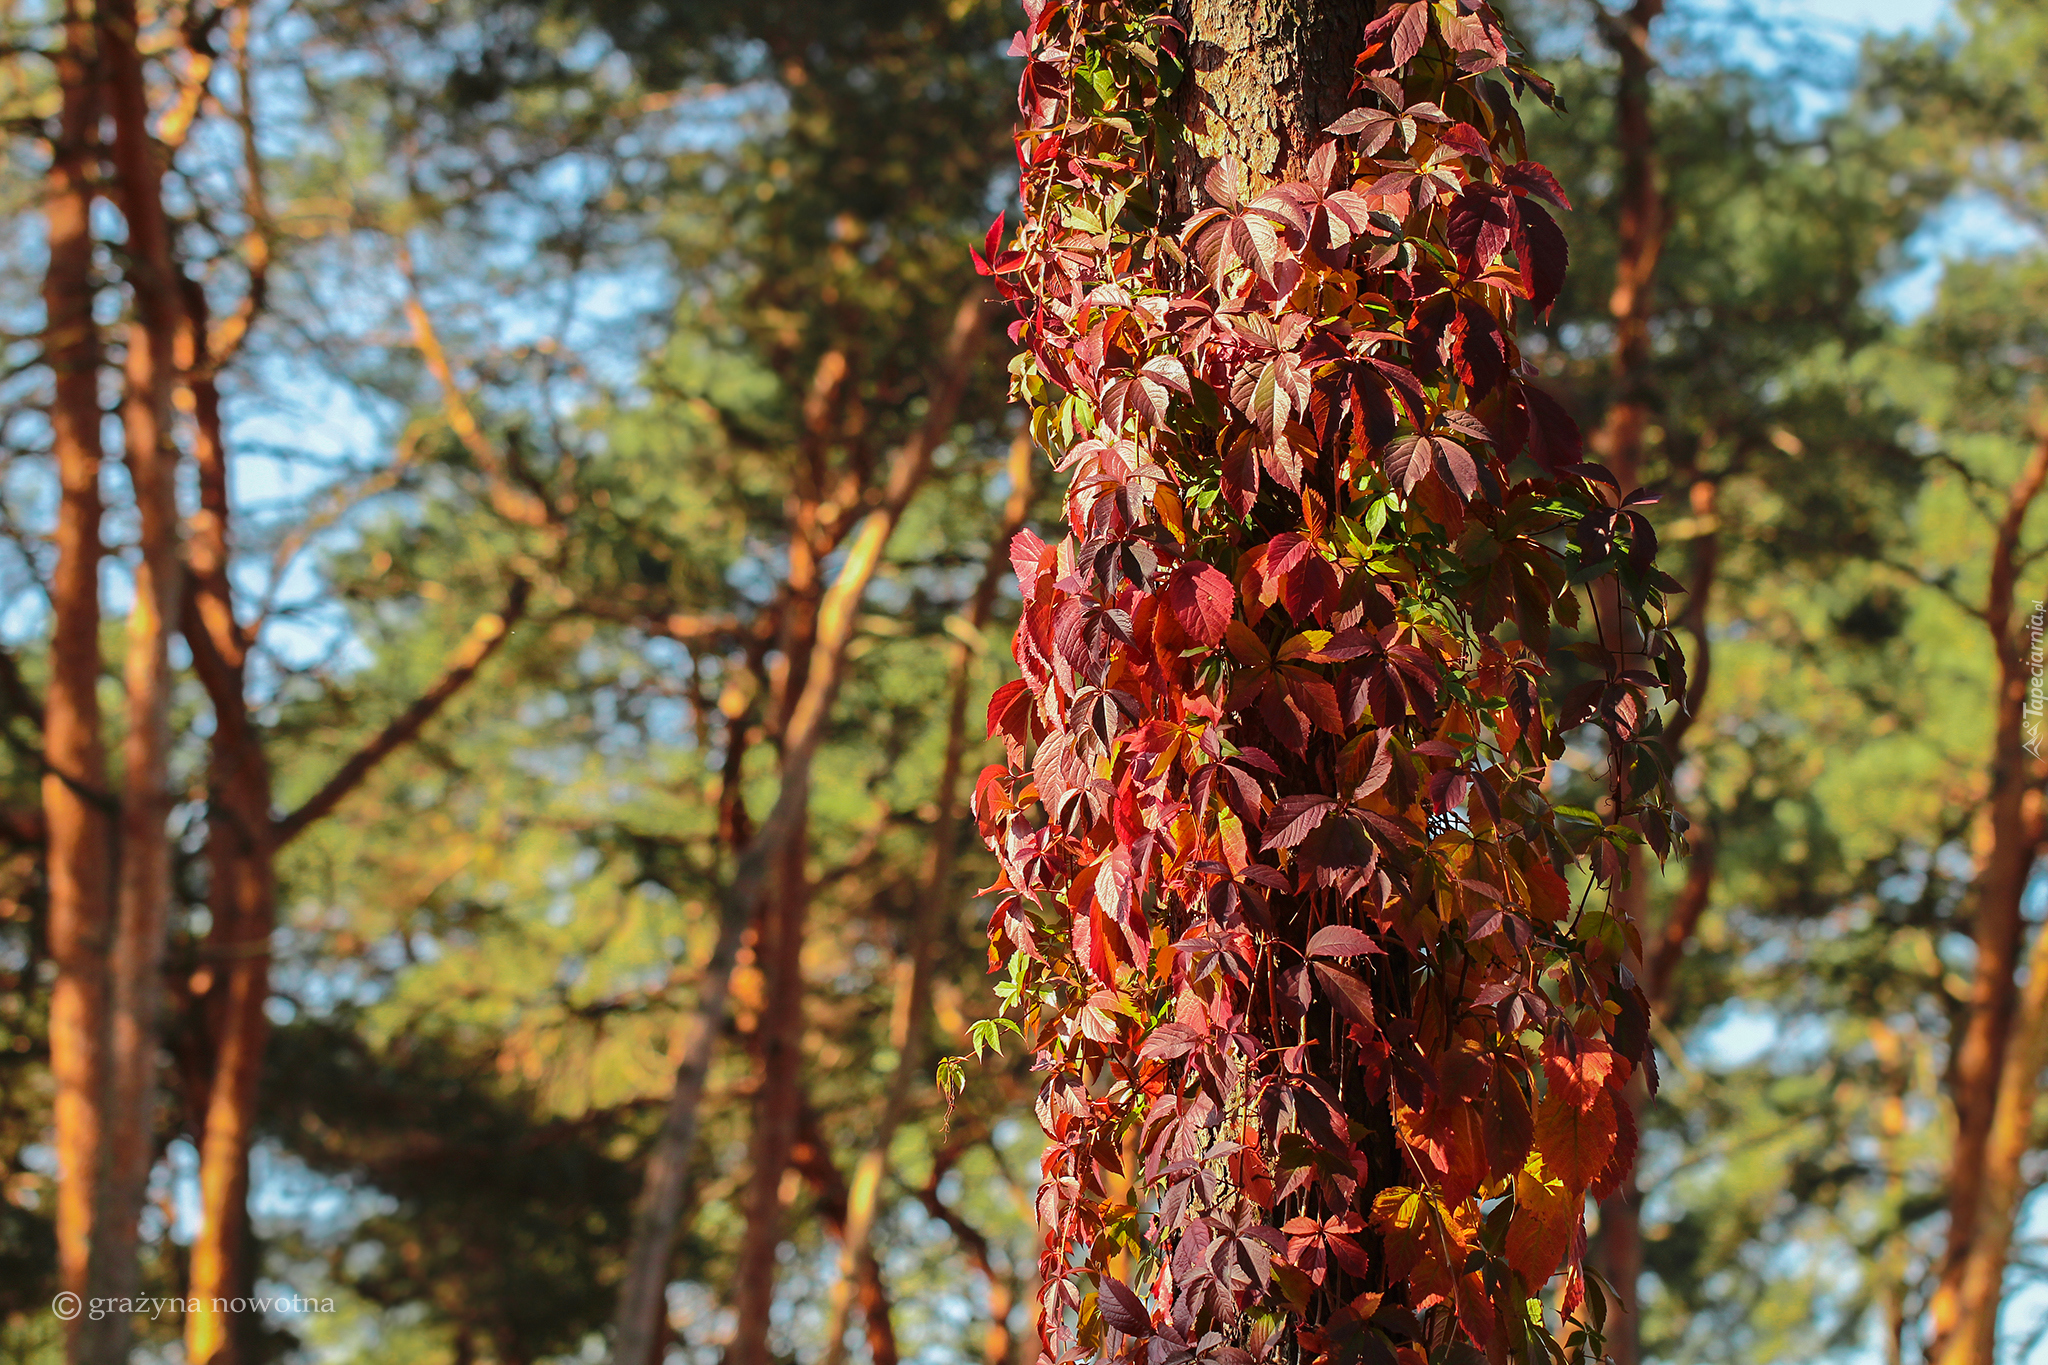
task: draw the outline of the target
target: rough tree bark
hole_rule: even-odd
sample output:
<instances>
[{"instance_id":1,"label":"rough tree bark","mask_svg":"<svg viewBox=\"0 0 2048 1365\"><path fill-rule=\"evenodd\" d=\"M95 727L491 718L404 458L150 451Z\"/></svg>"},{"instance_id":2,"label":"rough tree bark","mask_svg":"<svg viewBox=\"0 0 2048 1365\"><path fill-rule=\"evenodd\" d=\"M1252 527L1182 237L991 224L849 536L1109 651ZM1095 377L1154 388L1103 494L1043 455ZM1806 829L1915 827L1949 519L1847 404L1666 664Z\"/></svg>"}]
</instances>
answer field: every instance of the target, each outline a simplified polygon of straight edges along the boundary
<instances>
[{"instance_id":1,"label":"rough tree bark","mask_svg":"<svg viewBox=\"0 0 2048 1365\"><path fill-rule=\"evenodd\" d=\"M962 639L953 643L948 689L947 742L934 801L936 812L925 875L906 934L908 954L898 963L892 1044L898 1056L875 1133L856 1165L850 1187L838 1281L833 1288L826 1333L825 1365L843 1365L848 1317L856 1286L865 1285L875 1266L871 1240L893 1136L910 1107L914 1088L927 1073L926 1043L934 961L955 864L962 807L960 784L968 740L966 730L976 651ZM1008 546L1031 508L1036 452L1027 433L1014 440L1007 465L1011 491L967 615L969 629L978 637L990 618L998 586L1009 569Z\"/></svg>"},{"instance_id":2,"label":"rough tree bark","mask_svg":"<svg viewBox=\"0 0 2048 1365\"><path fill-rule=\"evenodd\" d=\"M1234 155L1251 173L1271 181L1301 176L1324 128L1348 107L1358 40L1376 7L1371 0L1181 0L1174 12L1187 26L1189 78L1177 99L1177 113L1190 134L1180 147L1167 200L1179 217L1192 213L1204 166L1211 160Z\"/></svg>"},{"instance_id":3,"label":"rough tree bark","mask_svg":"<svg viewBox=\"0 0 2048 1365\"><path fill-rule=\"evenodd\" d=\"M57 71L63 101L43 205L48 229L44 353L55 377L49 420L61 492L55 531L57 559L50 590L54 626L43 722L45 771L41 781L46 843L50 948L57 970L50 1003L50 1046L59 1177L56 1214L61 1287L82 1296L98 1292L87 1284L103 1152L103 1108L107 1061L108 951L113 919L112 820L97 690L101 672L99 575L102 558L100 477L103 458L98 391L100 337L92 314L95 291L90 224L96 174L95 132L100 115L94 18L90 6L75 0L66 6ZM67 1358L81 1360L82 1319L66 1324Z\"/></svg>"},{"instance_id":4,"label":"rough tree bark","mask_svg":"<svg viewBox=\"0 0 2048 1365\"><path fill-rule=\"evenodd\" d=\"M1950 1080L1957 1117L1957 1137L1951 1165L1948 1238L1939 1282L1932 1300L1928 1359L1944 1365L1991 1365L2000 1282L2010 1249L2020 1155L2024 1149L2040 1066L2038 1034L2014 1033L2018 962L2024 930L2021 902L2048 829L2044 827L2040 789L2048 768L2029 751L2026 724L2031 648L2017 627L2015 603L2026 517L2048 482L2048 433L2043 433L2010 492L1996 533L1982 621L1992 642L1999 668L1990 769L1987 849L1978 881L1975 923L1976 958L1965 1033L1954 1055ZM2001 1144L1995 1160L2012 1162L2012 1171L1994 1175L1994 1140ZM2029 986L2030 998L2039 985L2039 971Z\"/></svg>"}]
</instances>

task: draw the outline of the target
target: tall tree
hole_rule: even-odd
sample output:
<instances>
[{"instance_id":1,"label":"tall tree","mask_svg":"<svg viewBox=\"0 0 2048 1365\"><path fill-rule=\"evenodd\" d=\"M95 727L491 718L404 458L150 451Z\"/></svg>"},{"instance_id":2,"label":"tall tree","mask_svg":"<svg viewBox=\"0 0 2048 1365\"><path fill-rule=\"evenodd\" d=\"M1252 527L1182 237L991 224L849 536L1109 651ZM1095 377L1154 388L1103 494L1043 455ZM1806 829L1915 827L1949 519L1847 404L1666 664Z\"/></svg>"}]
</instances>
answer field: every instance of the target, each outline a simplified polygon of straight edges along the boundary
<instances>
[{"instance_id":1,"label":"tall tree","mask_svg":"<svg viewBox=\"0 0 2048 1365\"><path fill-rule=\"evenodd\" d=\"M1669 225L1659 167L1652 109L1652 30L1664 7L1663 0L1637 0L1622 11L1599 7L1594 22L1616 58L1615 127L1620 164L1615 279L1608 306L1613 325L1613 397L1590 443L1624 489L1642 486L1644 436L1654 408L1649 364L1656 270ZM1600 1205L1596 1264L1621 1293L1607 1324L1608 1342L1616 1365L1636 1365L1640 1358L1637 1294L1641 1273L1639 1197L1632 1170ZM1621 893L1631 918L1643 922L1645 867L1639 850L1630 850L1630 873ZM1612 786L1618 800L1628 783L1625 752L1614 753ZM1620 1098L1638 1119L1648 1091L1633 1085ZM1614 634L1608 647L1628 655L1631 643L1621 637L1619 614L1610 610ZM1679 757L1667 740L1664 762L1668 773ZM1695 685L1693 695L1680 699L1688 712L1702 700ZM1646 976L1641 956L1630 967ZM1651 991L1651 1007L1662 1005Z\"/></svg>"},{"instance_id":2,"label":"tall tree","mask_svg":"<svg viewBox=\"0 0 2048 1365\"><path fill-rule=\"evenodd\" d=\"M88 1268L93 1249L106 1128L108 961L114 921L112 808L98 693L102 668L100 574L105 553L101 530L100 338L94 312L96 288L91 216L98 176L100 110L96 26L90 9L76 3L65 8L58 73L62 101L53 144L46 207L50 256L43 290L46 356L55 376L50 411L53 453L61 489L56 532L57 563L49 585L53 630L50 677L43 702L42 795L48 886L48 936L56 973L50 1006L50 1048L58 1161L57 1218L61 1288L85 1297L99 1292ZM68 1359L79 1359L81 1325L67 1327Z\"/></svg>"},{"instance_id":3,"label":"tall tree","mask_svg":"<svg viewBox=\"0 0 2048 1365\"><path fill-rule=\"evenodd\" d=\"M45 701L44 820L52 860L51 939L58 965L52 1064L57 1076L63 1283L102 1298L132 1298L143 1281L141 1227L146 1188L170 1130L160 1120L160 1059L168 1033L183 1049L177 1118L199 1151L202 1216L187 1287L203 1306L184 1323L193 1360L238 1360L247 1335L214 1307L254 1286L245 1232L249 1158L264 1051L277 850L337 806L384 759L411 740L505 639L525 597L520 579L431 684L357 744L295 810L275 811L269 769L277 734L258 717L273 681L250 671L277 622L245 600L256 535L238 534L231 513L236 438L223 416L220 375L237 361L264 308L273 229L266 213L253 91L267 76L252 59L252 7L151 13L116 5L68 7L61 16L44 330L58 510L56 562L49 579L53 636ZM131 503L102 506L99 394L107 366L96 329L92 199L97 185L121 212L116 251L129 310L119 410ZM175 844L182 754L198 746L171 712L180 681L170 645L182 631L213 712L206 780L206 875L186 883ZM113 558L129 592L119 795L107 786L105 723L98 710L105 518L133 517L137 551ZM123 1358L131 1329L125 1313L84 1316L72 1332L76 1358ZM207 902L205 943L176 975L181 1019L164 1017L167 941L176 934L184 957L191 899ZM189 535L181 534L177 470L191 454L199 500ZM315 507L283 535L304 544L329 530L328 509ZM216 318L208 294L226 284L240 295ZM282 124L264 131L286 140L305 132ZM223 28L232 60L216 61ZM114 136L99 145L100 110Z\"/></svg>"}]
</instances>

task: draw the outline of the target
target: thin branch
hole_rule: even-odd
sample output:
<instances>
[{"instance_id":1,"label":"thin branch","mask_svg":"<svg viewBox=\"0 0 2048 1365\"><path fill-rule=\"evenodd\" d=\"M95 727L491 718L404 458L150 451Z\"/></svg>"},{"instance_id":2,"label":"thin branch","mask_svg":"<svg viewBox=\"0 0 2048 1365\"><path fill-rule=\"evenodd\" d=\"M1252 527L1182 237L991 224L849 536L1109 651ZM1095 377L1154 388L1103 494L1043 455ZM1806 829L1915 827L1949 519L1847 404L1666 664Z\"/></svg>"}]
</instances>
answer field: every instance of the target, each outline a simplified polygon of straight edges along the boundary
<instances>
[{"instance_id":1,"label":"thin branch","mask_svg":"<svg viewBox=\"0 0 2048 1365\"><path fill-rule=\"evenodd\" d=\"M503 644L525 612L530 587L525 578L514 579L504 611L480 617L438 681L341 766L312 797L276 823L276 842L281 847L311 824L331 812L384 758L413 739L431 718L476 675L480 668Z\"/></svg>"},{"instance_id":2,"label":"thin branch","mask_svg":"<svg viewBox=\"0 0 2048 1365\"><path fill-rule=\"evenodd\" d=\"M814 1189L818 1211L830 1234L842 1240L846 1237L851 1193L846 1178L833 1159L815 1109L806 1101L800 1110L797 1139L792 1148L790 1164ZM899 1355L891 1318L891 1303L878 1267L870 1257L863 1265L858 1290L872 1365L895 1365Z\"/></svg>"},{"instance_id":3,"label":"thin branch","mask_svg":"<svg viewBox=\"0 0 2048 1365\"><path fill-rule=\"evenodd\" d=\"M751 629L733 613L664 612L655 608L637 608L628 603L587 599L577 601L566 613L592 617L639 630L646 634L694 646L738 643Z\"/></svg>"},{"instance_id":4,"label":"thin branch","mask_svg":"<svg viewBox=\"0 0 2048 1365\"><path fill-rule=\"evenodd\" d=\"M250 224L243 241L242 253L248 279L244 295L235 312L222 320L208 343L214 369L226 366L238 352L267 301L268 270L272 259L271 240L274 229L265 192L261 157L257 142L254 108L253 78L249 50L251 0L243 0L235 6L229 41L239 98L235 119L241 133L245 177L245 208Z\"/></svg>"},{"instance_id":5,"label":"thin branch","mask_svg":"<svg viewBox=\"0 0 2048 1365\"><path fill-rule=\"evenodd\" d=\"M510 477L510 461L483 431L455 377L431 319L421 299L409 249L400 243L400 265L408 286L404 307L415 345L441 390L445 419L486 478L491 506L512 523L531 527L558 529L553 510L531 490L518 486Z\"/></svg>"},{"instance_id":6,"label":"thin branch","mask_svg":"<svg viewBox=\"0 0 2048 1365\"><path fill-rule=\"evenodd\" d=\"M1909 579L1917 585L1936 593L1965 614L1978 621L1988 621L1985 609L1962 596L1946 579L1933 577L1919 569L1889 555L1878 558L1880 564Z\"/></svg>"},{"instance_id":7,"label":"thin branch","mask_svg":"<svg viewBox=\"0 0 2048 1365\"><path fill-rule=\"evenodd\" d=\"M999 1365L1010 1358L1012 1342L1007 1320L1011 1309L1018 1300L1020 1291L1013 1278L997 1270L989 1238L942 1200L937 1187L946 1167L935 1161L930 1179L914 1192L920 1203L931 1216L945 1225L988 1285L990 1322L984 1345L985 1365Z\"/></svg>"}]
</instances>

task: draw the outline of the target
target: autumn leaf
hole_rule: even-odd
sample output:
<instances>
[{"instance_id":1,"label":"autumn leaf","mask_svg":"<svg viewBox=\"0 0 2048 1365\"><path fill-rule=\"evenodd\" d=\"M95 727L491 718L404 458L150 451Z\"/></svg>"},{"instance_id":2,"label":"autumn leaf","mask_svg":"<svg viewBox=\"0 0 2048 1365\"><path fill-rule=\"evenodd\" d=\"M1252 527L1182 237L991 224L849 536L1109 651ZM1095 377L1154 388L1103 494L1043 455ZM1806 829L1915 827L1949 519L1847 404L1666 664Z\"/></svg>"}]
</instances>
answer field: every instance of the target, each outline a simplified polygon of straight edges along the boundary
<instances>
[{"instance_id":1,"label":"autumn leaf","mask_svg":"<svg viewBox=\"0 0 2048 1365\"><path fill-rule=\"evenodd\" d=\"M1287 797L1278 802L1264 832L1264 846L1269 849L1295 847L1337 807L1333 799L1315 796Z\"/></svg>"},{"instance_id":2,"label":"autumn leaf","mask_svg":"<svg viewBox=\"0 0 2048 1365\"><path fill-rule=\"evenodd\" d=\"M1341 1014L1370 1033L1378 1031L1379 1025L1373 1010L1373 999L1369 986L1360 978L1347 970L1317 960L1313 966L1316 975Z\"/></svg>"},{"instance_id":3,"label":"autumn leaf","mask_svg":"<svg viewBox=\"0 0 2048 1365\"><path fill-rule=\"evenodd\" d=\"M1617 1122L1617 1139L1612 1154L1592 1183L1590 1191L1596 1199L1608 1198L1621 1188L1634 1165L1639 1141L1637 1125L1632 1105L1624 1102L1615 1104L1615 1115Z\"/></svg>"},{"instance_id":4,"label":"autumn leaf","mask_svg":"<svg viewBox=\"0 0 2048 1365\"><path fill-rule=\"evenodd\" d=\"M1104 1323L1127 1336L1143 1340L1154 1334L1152 1321L1142 1302L1134 1292L1114 1276L1103 1274L1100 1279L1098 1306Z\"/></svg>"},{"instance_id":5,"label":"autumn leaf","mask_svg":"<svg viewBox=\"0 0 2048 1365\"><path fill-rule=\"evenodd\" d=\"M1209 564L1188 561L1177 567L1167 582L1167 602L1175 619L1191 638L1206 646L1213 647L1222 641L1236 604L1236 594L1229 578Z\"/></svg>"},{"instance_id":6,"label":"autumn leaf","mask_svg":"<svg viewBox=\"0 0 2048 1365\"><path fill-rule=\"evenodd\" d=\"M1599 1092L1590 1108L1582 1110L1557 1090L1548 1091L1536 1107L1533 1142L1546 1167L1559 1175L1572 1190L1583 1193L1606 1164L1617 1142L1617 1127L1612 1101L1607 1091Z\"/></svg>"},{"instance_id":7,"label":"autumn leaf","mask_svg":"<svg viewBox=\"0 0 2048 1365\"><path fill-rule=\"evenodd\" d=\"M1580 1039L1574 1033L1561 1036L1546 1038L1543 1048L1542 1065L1553 1093L1560 1094L1580 1112L1592 1108L1622 1063L1605 1039Z\"/></svg>"},{"instance_id":8,"label":"autumn leaf","mask_svg":"<svg viewBox=\"0 0 2048 1365\"><path fill-rule=\"evenodd\" d=\"M1343 958L1384 953L1384 949L1372 938L1357 928L1347 925L1327 925L1312 935L1305 949L1305 955L1311 958Z\"/></svg>"},{"instance_id":9,"label":"autumn leaf","mask_svg":"<svg viewBox=\"0 0 2048 1365\"><path fill-rule=\"evenodd\" d=\"M1547 1167L1538 1153L1531 1151L1515 1179L1515 1209L1508 1227L1505 1250L1510 1265L1533 1291L1549 1280L1567 1254L1583 1205L1561 1178Z\"/></svg>"}]
</instances>

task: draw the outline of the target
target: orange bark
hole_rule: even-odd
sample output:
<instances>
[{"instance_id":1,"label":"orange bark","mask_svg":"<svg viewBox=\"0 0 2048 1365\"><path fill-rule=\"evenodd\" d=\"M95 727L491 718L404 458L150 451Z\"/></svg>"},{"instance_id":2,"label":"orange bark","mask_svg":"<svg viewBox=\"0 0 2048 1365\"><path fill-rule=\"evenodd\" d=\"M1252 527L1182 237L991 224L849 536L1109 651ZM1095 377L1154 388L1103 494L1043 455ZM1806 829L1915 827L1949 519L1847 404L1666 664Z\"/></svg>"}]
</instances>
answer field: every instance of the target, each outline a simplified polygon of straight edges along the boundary
<instances>
[{"instance_id":1,"label":"orange bark","mask_svg":"<svg viewBox=\"0 0 2048 1365\"><path fill-rule=\"evenodd\" d=\"M1650 28L1663 11L1663 0L1636 0L1624 13L1599 12L1601 34L1618 57L1617 132L1621 160L1618 270L1608 309L1617 327L1612 371L1616 391L1592 443L1626 491L1637 487L1652 403L1647 389L1652 286L1668 223L1661 191L1651 108ZM1636 1365L1640 1358L1637 1294L1641 1271L1640 1195L1632 1172L1613 1195L1601 1203L1599 1235L1591 1254L1623 1300L1609 1308L1605 1341L1615 1365ZM1629 884L1617 898L1632 917L1641 923L1643 871L1640 849L1632 849ZM1619 638L1619 612L1608 609L1618 635L1611 647L1626 658L1630 642ZM1624 793L1617 775L1616 800ZM1638 1103L1633 1089L1627 1103Z\"/></svg>"},{"instance_id":2,"label":"orange bark","mask_svg":"<svg viewBox=\"0 0 2048 1365\"><path fill-rule=\"evenodd\" d=\"M111 1036L107 1120L107 1182L98 1251L106 1252L105 1293L131 1297L139 1278L139 1221L155 1151L159 1012L172 876L169 777L171 671L167 646L179 609L181 567L175 489L176 450L170 427L179 303L171 268L169 226L161 194L161 167L147 123L149 111L134 0L103 0L98 17L105 100L112 116L114 185L127 230L126 277L133 294L135 317L128 340L121 418L126 460L141 529L124 671L127 705L117 885L117 921L111 961ZM105 1334L92 1353L97 1359L123 1360L130 1327L125 1317L112 1313L86 1335Z\"/></svg>"},{"instance_id":3,"label":"orange bark","mask_svg":"<svg viewBox=\"0 0 2048 1365\"><path fill-rule=\"evenodd\" d=\"M761 938L769 1006L760 1033L762 1087L757 1095L751 1176L745 1202L746 1228L736 1270L735 1305L738 1327L727 1356L728 1365L769 1365L766 1330L775 1281L774 1266L784 1220L779 1187L794 1141L799 1106L803 1000L801 956L808 888L803 869L811 765L842 671L859 600L907 504L929 471L932 454L953 423L978 346L986 309L972 297L956 313L943 373L922 428L894 458L881 507L865 519L838 577L820 601L813 647L800 652L810 663L783 737L783 787L762 836L781 825Z\"/></svg>"},{"instance_id":4,"label":"orange bark","mask_svg":"<svg viewBox=\"0 0 2048 1365\"><path fill-rule=\"evenodd\" d=\"M209 908L212 918L193 992L202 1003L212 1071L206 1081L200 1140L201 1223L191 1251L187 1294L199 1304L185 1321L186 1357L197 1365L229 1365L240 1358L233 1314L214 1311L213 1303L248 1293L253 1281L244 1246L249 1153L254 1136L257 1089L267 1036L269 944L275 916L274 848L270 773L261 735L253 723L245 697L246 636L237 621L228 571L231 549L228 474L203 290L189 282L185 289L188 387L195 427L194 452L201 506L192 523L182 630L212 705L215 723L209 754Z\"/></svg>"},{"instance_id":5,"label":"orange bark","mask_svg":"<svg viewBox=\"0 0 2048 1365\"><path fill-rule=\"evenodd\" d=\"M50 679L44 702L45 771L42 782L49 904L49 939L58 974L52 988L49 1025L59 1179L56 1205L60 1284L67 1291L87 1296L103 1150L103 1110L107 1060L108 951L113 919L112 824L97 689L101 673L99 575L102 558L100 477L103 458L98 391L100 337L93 319L94 282L90 226L100 103L93 72L96 38L90 7L68 3L56 67L63 100L45 198L49 256L45 284L45 355L55 375L49 423L61 490L55 534L57 561L49 589L54 620ZM66 1327L68 1358L81 1359L81 1319Z\"/></svg>"},{"instance_id":6,"label":"orange bark","mask_svg":"<svg viewBox=\"0 0 2048 1365\"><path fill-rule=\"evenodd\" d=\"M2000 1193L1991 1177L1990 1149L2000 1110L2013 1103L2014 1084L2034 1085L2035 1077L2014 1078L2011 1070L2037 1046L2040 1039L2015 1035L2013 1024L2019 994L2016 973L2024 928L2021 908L2029 875L2045 841L2038 796L2048 766L2030 752L2025 720L2031 664L2015 618L2015 593L2023 555L2022 534L2027 516L2048 482L2048 433L2042 433L2010 494L1994 538L1990 579L1981 618L1991 638L1998 664L1988 810L1989 847L1979 876L1975 929L1977 952L1965 1032L1953 1058L1950 1081L1957 1116L1957 1137L1951 1165L1948 1239L1939 1282L1931 1301L1928 1359L1947 1365L1990 1360L2001 1276L2011 1240L2009 1192ZM1988 1201L1992 1206L1992 1226L1979 1227Z\"/></svg>"},{"instance_id":7,"label":"orange bark","mask_svg":"<svg viewBox=\"0 0 2048 1365\"><path fill-rule=\"evenodd\" d=\"M690 1044L647 1169L616 1315L612 1358L616 1365L640 1365L647 1357L659 1294L681 1214L683 1182L677 1169L694 1138L703 1080L725 1011L730 969L742 930L787 862L801 858L813 765L843 674L858 605L905 510L929 471L933 452L952 426L977 350L987 310L974 296L958 309L947 347L942 375L921 430L896 452L878 501L852 537L839 574L821 598L804 681L781 732L780 786L775 803L742 853L720 898L720 953L706 979ZM781 1232L780 1200L758 1217L757 1188L750 1190L749 1223L735 1300L761 1304L761 1320L751 1323L743 1306L727 1359L730 1365L766 1365L765 1309L772 1296L773 1253ZM785 1146L769 1153L776 1190L790 1155ZM775 1001L784 1013L800 1017L801 999ZM750 1270L766 1260L760 1284L750 1283ZM762 1152L757 1141L755 1187L761 1185Z\"/></svg>"}]
</instances>

